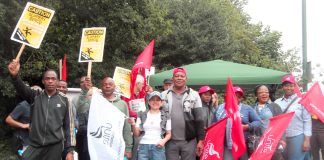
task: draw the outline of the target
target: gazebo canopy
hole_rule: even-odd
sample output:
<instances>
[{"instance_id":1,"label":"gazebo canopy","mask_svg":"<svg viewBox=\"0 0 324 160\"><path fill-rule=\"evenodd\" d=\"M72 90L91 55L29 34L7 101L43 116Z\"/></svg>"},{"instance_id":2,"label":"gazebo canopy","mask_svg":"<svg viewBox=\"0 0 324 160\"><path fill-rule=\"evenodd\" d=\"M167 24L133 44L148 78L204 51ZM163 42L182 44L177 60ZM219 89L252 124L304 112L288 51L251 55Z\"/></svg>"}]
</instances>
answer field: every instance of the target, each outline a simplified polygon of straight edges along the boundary
<instances>
[{"instance_id":1,"label":"gazebo canopy","mask_svg":"<svg viewBox=\"0 0 324 160\"><path fill-rule=\"evenodd\" d=\"M230 62L219 60L210 61L197 63L181 66L186 69L187 73L188 80L187 81L187 85L192 86L197 86L208 85L213 86L226 85L229 76L232 80L233 84L238 85L246 85L269 84L281 84L281 77L289 73L280 71L258 67L253 66L249 65ZM162 86L164 78L171 78L173 70L169 70L150 76L149 81L150 86Z\"/></svg>"}]
</instances>

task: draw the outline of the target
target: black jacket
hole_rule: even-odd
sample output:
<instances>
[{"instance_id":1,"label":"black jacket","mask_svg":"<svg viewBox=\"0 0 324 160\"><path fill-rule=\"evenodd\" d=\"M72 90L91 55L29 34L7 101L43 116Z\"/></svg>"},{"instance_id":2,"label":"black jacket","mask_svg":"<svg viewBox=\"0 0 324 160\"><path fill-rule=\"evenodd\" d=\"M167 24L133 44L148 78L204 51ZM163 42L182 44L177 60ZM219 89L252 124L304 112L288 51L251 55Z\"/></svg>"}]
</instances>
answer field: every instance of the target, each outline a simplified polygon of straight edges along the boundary
<instances>
[{"instance_id":1,"label":"black jacket","mask_svg":"<svg viewBox=\"0 0 324 160\"><path fill-rule=\"evenodd\" d=\"M62 93L57 91L53 96L49 97L45 91L37 92L31 89L24 84L21 79L17 76L18 77L12 77L12 81L16 90L18 94L30 104L31 104L31 123L29 135L30 141L30 145L34 147L41 147L59 143L65 142L64 147L69 149L68 151L72 150L72 144L73 146L75 141L74 136L74 128L72 108L70 106L68 98Z\"/></svg>"}]
</instances>

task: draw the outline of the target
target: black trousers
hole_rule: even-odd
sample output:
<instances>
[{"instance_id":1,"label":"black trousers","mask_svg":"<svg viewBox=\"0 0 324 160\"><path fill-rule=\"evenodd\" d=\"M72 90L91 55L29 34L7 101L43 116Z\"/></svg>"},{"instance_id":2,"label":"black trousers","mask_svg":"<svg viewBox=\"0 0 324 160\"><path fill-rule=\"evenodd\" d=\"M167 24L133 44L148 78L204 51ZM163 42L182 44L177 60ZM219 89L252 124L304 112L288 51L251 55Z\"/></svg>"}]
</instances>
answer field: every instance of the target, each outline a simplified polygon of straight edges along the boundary
<instances>
[{"instance_id":1,"label":"black trousers","mask_svg":"<svg viewBox=\"0 0 324 160\"><path fill-rule=\"evenodd\" d=\"M76 136L76 150L78 153L78 160L90 160L90 154L89 156L88 146L87 135L86 131L85 133L81 131L82 132L78 132Z\"/></svg>"},{"instance_id":2,"label":"black trousers","mask_svg":"<svg viewBox=\"0 0 324 160\"><path fill-rule=\"evenodd\" d=\"M56 144L51 145L42 147L38 147L28 146L26 150L24 151L22 159L25 160L61 160L61 156L63 149L63 141Z\"/></svg>"},{"instance_id":3,"label":"black trousers","mask_svg":"<svg viewBox=\"0 0 324 160\"><path fill-rule=\"evenodd\" d=\"M320 132L312 132L311 141L311 151L313 158L313 160L319 160L321 159L320 156L320 151L322 155L322 160L323 159L324 153L324 133Z\"/></svg>"}]
</instances>

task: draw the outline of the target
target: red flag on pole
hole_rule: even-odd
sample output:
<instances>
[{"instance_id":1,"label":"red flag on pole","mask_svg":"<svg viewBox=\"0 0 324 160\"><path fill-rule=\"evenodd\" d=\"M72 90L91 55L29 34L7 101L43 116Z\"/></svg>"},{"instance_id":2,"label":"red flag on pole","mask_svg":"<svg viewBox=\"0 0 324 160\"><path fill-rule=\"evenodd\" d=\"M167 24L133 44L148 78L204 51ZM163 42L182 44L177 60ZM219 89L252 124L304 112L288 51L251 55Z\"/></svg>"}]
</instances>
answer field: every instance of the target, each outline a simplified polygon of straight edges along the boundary
<instances>
[{"instance_id":1,"label":"red flag on pole","mask_svg":"<svg viewBox=\"0 0 324 160\"><path fill-rule=\"evenodd\" d=\"M145 69L150 69L152 62L153 53L154 45L154 40L152 40L149 44L142 52L136 60L131 72L131 78L130 91L131 95L130 99L134 99L134 89L137 75L141 70L141 74L144 78L144 84L139 94L139 97L137 98L144 98L145 96L146 78Z\"/></svg>"},{"instance_id":2,"label":"red flag on pole","mask_svg":"<svg viewBox=\"0 0 324 160\"><path fill-rule=\"evenodd\" d=\"M62 80L66 81L67 77L67 72L66 59L66 54L64 54L63 62L62 67Z\"/></svg>"},{"instance_id":3,"label":"red flag on pole","mask_svg":"<svg viewBox=\"0 0 324 160\"><path fill-rule=\"evenodd\" d=\"M265 131L261 138L258 146L249 159L250 160L270 160L272 157L282 136L289 124L294 114L294 112L290 112L288 113L279 115L271 118L270 121L269 126Z\"/></svg>"},{"instance_id":4,"label":"red flag on pole","mask_svg":"<svg viewBox=\"0 0 324 160\"><path fill-rule=\"evenodd\" d=\"M223 159L224 141L225 136L226 124L228 118L227 117L219 121L211 126L207 128L206 136L205 137L203 151L201 157L200 155L200 160L221 160Z\"/></svg>"},{"instance_id":5,"label":"red flag on pole","mask_svg":"<svg viewBox=\"0 0 324 160\"><path fill-rule=\"evenodd\" d=\"M319 83L317 81L302 98L299 102L301 104L312 114L315 115L324 123L324 96Z\"/></svg>"},{"instance_id":6,"label":"red flag on pole","mask_svg":"<svg viewBox=\"0 0 324 160\"><path fill-rule=\"evenodd\" d=\"M229 77L227 84L226 91L225 104L225 108L227 115L231 120L232 124L232 131L231 135L232 137L232 154L234 158L234 159L238 159L239 157L243 155L246 150L246 146L244 136L243 130L241 122L240 113L238 107L236 96L234 92L234 91L231 79Z\"/></svg>"}]
</instances>

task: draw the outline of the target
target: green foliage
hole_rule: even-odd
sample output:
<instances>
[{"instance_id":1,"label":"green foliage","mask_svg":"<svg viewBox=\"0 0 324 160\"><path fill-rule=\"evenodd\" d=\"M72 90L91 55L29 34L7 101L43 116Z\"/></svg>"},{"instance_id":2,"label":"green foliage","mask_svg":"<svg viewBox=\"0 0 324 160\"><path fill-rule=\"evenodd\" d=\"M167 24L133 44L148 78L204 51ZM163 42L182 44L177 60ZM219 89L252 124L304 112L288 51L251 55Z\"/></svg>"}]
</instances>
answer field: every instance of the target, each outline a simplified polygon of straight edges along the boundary
<instances>
[{"instance_id":1,"label":"green foliage","mask_svg":"<svg viewBox=\"0 0 324 160\"><path fill-rule=\"evenodd\" d=\"M63 57L64 52L67 54L68 81L70 87L78 87L78 78L87 73L87 63L77 63L82 29L86 27L98 27L102 26L107 27L107 29L104 58L102 63L93 64L92 75L95 82L103 78L103 76L111 76L116 65L127 68L131 68L137 56L152 39L158 39L159 36L168 35L171 31L171 21L166 19L167 13L165 6L159 2L145 0L131 1L122 1L100 0L93 1L83 0L63 0L59 1L32 1L32 2L55 10L56 12L43 41L40 49L35 49L26 47L21 59L21 75L23 79L33 84L41 84L39 80L43 71L49 68L58 69L58 60ZM1 71L3 75L8 75L6 67L9 62L16 54L19 49L19 44L10 40L11 33L21 14L26 2L10 1L12 2L0 2L1 9L0 16L5 20L0 22L1 30L3 37L0 41L3 51L0 48L1 56L5 63L1 64ZM12 85L2 85L6 82L0 84L1 90L12 90ZM3 95L13 96L15 92L2 92ZM1 78L0 82L10 80Z\"/></svg>"},{"instance_id":2,"label":"green foliage","mask_svg":"<svg viewBox=\"0 0 324 160\"><path fill-rule=\"evenodd\" d=\"M197 62L219 59L247 64L289 72L295 71L300 64L297 56L298 50L294 49L283 51L280 44L281 33L272 30L268 27L261 24L250 24L248 15L242 11L247 1L243 0L163 0L157 1L151 0L57 0L57 1L31 0L31 2L56 10L55 14L39 50L26 47L21 58L21 69L20 74L23 79L31 84L41 84L40 78L43 71L49 68L58 69L58 60L62 58L64 53L67 53L68 82L70 87L78 87L78 78L87 73L87 63L78 63L78 58L82 28L91 27L107 27L107 30L103 63L93 63L92 78L97 85L104 76L112 76L114 68L118 66L131 69L137 56L151 40L155 39L155 47L153 65L157 67L157 71L170 69L174 67ZM28 0L10 0L8 1L0 1L0 57L0 75L0 91L1 89L0 100L9 99L0 110L2 120L14 105L15 93L7 71L7 65L16 55L22 45L9 39ZM251 103L254 98L245 100Z\"/></svg>"},{"instance_id":3,"label":"green foliage","mask_svg":"<svg viewBox=\"0 0 324 160\"><path fill-rule=\"evenodd\" d=\"M3 157L0 159L7 160L16 160L18 159L16 155L9 150L12 150L11 147L12 144L10 143L10 139L0 139L0 148L1 152L0 153L0 157Z\"/></svg>"},{"instance_id":4,"label":"green foliage","mask_svg":"<svg viewBox=\"0 0 324 160\"><path fill-rule=\"evenodd\" d=\"M169 19L173 20L173 29L172 34L162 37L156 48L154 61L156 66L161 69L164 67L169 65L174 66L179 66L185 64L213 59L218 59L222 57L222 54L226 54L224 47L229 44L227 32L223 22L225 20L220 15L216 8L211 4L213 3L206 0L196 1L185 0L179 1L166 0L169 10L168 20Z\"/></svg>"}]
</instances>

